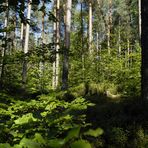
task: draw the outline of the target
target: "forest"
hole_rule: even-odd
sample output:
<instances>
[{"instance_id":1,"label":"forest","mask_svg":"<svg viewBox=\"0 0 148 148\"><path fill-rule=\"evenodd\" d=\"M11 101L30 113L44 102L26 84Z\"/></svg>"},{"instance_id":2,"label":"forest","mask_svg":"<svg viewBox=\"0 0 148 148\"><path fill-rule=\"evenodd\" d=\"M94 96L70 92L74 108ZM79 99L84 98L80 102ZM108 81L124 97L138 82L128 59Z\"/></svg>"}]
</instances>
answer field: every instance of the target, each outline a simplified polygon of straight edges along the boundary
<instances>
[{"instance_id":1,"label":"forest","mask_svg":"<svg viewBox=\"0 0 148 148\"><path fill-rule=\"evenodd\" d=\"M0 0L0 148L148 148L148 0Z\"/></svg>"}]
</instances>

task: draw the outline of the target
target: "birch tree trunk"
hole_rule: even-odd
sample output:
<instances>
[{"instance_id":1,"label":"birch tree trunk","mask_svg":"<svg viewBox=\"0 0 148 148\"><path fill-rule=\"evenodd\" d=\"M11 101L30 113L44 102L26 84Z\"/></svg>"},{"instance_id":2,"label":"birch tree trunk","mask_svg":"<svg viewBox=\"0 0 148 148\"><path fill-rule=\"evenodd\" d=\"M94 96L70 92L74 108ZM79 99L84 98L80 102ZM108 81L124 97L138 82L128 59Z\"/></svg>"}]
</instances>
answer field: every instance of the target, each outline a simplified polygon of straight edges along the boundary
<instances>
[{"instance_id":1,"label":"birch tree trunk","mask_svg":"<svg viewBox=\"0 0 148 148\"><path fill-rule=\"evenodd\" d=\"M28 23L27 22L26 27L25 41L24 48L24 54L26 55L28 53L28 49L29 37L30 24ZM25 84L27 79L27 60L25 56L23 64L22 79L23 84ZM32 0L28 0L28 7L27 18L28 22L30 22L31 10L31 6Z\"/></svg>"},{"instance_id":2,"label":"birch tree trunk","mask_svg":"<svg viewBox=\"0 0 148 148\"><path fill-rule=\"evenodd\" d=\"M24 45L25 35L24 37L25 27L24 20L21 20L21 31L20 38L21 42L22 52L24 49ZM21 4L21 7L23 14L24 17L24 8L25 10L24 5L25 5L23 1Z\"/></svg>"},{"instance_id":3,"label":"birch tree trunk","mask_svg":"<svg viewBox=\"0 0 148 148\"><path fill-rule=\"evenodd\" d=\"M69 55L70 43L70 39L71 23L71 14L72 0L67 0L66 11L66 19L65 26L66 24L65 36L65 47L63 53L63 69L62 73L63 71L62 76L62 90L67 90L68 88L68 78L69 62Z\"/></svg>"},{"instance_id":4,"label":"birch tree trunk","mask_svg":"<svg viewBox=\"0 0 148 148\"><path fill-rule=\"evenodd\" d=\"M139 39L141 39L141 0L138 0L138 4L139 16Z\"/></svg>"},{"instance_id":5,"label":"birch tree trunk","mask_svg":"<svg viewBox=\"0 0 148 148\"><path fill-rule=\"evenodd\" d=\"M55 73L56 79L55 77L56 80L56 84L55 82L56 89L58 87L59 77L59 60L60 60L59 56L60 42L60 0L57 0L56 9L57 20L56 25L56 75Z\"/></svg>"},{"instance_id":6,"label":"birch tree trunk","mask_svg":"<svg viewBox=\"0 0 148 148\"><path fill-rule=\"evenodd\" d=\"M31 24L27 23L26 26L26 30L25 39L24 52L25 54L28 53L28 45L29 41L28 43L29 39L29 35L30 25ZM28 0L28 7L27 18L28 22L29 22L30 22L31 10L31 6L32 0Z\"/></svg>"},{"instance_id":7,"label":"birch tree trunk","mask_svg":"<svg viewBox=\"0 0 148 148\"><path fill-rule=\"evenodd\" d=\"M60 0L56 0L55 3L56 7L55 5L55 9L54 11L56 12L54 12L57 19L56 23L55 21L54 24L55 39L54 43L55 41L55 60L53 64L53 78L52 82L53 80L52 85L53 89L56 89L58 87L59 77L59 52L60 44L59 46L60 40L60 12L59 14L60 8Z\"/></svg>"}]
</instances>

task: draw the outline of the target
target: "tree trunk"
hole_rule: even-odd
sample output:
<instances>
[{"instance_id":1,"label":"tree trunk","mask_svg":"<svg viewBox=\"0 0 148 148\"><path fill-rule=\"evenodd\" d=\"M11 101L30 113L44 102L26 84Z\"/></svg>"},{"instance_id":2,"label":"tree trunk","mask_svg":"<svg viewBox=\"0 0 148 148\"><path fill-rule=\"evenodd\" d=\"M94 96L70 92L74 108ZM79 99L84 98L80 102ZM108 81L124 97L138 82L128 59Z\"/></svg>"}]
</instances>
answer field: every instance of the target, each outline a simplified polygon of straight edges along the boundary
<instances>
[{"instance_id":1,"label":"tree trunk","mask_svg":"<svg viewBox=\"0 0 148 148\"><path fill-rule=\"evenodd\" d=\"M110 50L110 47L111 49L110 44L111 32L112 18L112 0L109 0L109 8L108 19L107 32L107 44L108 52L109 56L111 51Z\"/></svg>"},{"instance_id":2,"label":"tree trunk","mask_svg":"<svg viewBox=\"0 0 148 148\"><path fill-rule=\"evenodd\" d=\"M25 27L24 20L21 20L21 32L20 37L22 50L23 52L24 48L24 44L25 36L24 35L25 31ZM21 4L21 8L24 16L24 2L22 2Z\"/></svg>"},{"instance_id":3,"label":"tree trunk","mask_svg":"<svg viewBox=\"0 0 148 148\"><path fill-rule=\"evenodd\" d=\"M84 83L85 79L85 59L84 48L84 44L83 46L84 42L84 33L83 28L84 30L83 23L83 1L81 1L81 41L82 55L82 78Z\"/></svg>"},{"instance_id":4,"label":"tree trunk","mask_svg":"<svg viewBox=\"0 0 148 148\"><path fill-rule=\"evenodd\" d=\"M121 21L119 17L119 22L118 35L118 57L121 58Z\"/></svg>"},{"instance_id":5,"label":"tree trunk","mask_svg":"<svg viewBox=\"0 0 148 148\"><path fill-rule=\"evenodd\" d=\"M28 22L26 25L26 32L25 39L24 52L25 54L28 53L28 49L29 37L30 24ZM30 23L31 10L31 6L32 0L28 0L28 10L27 15L27 19Z\"/></svg>"},{"instance_id":6,"label":"tree trunk","mask_svg":"<svg viewBox=\"0 0 148 148\"><path fill-rule=\"evenodd\" d=\"M138 0L138 4L139 16L139 39L141 39L141 0Z\"/></svg>"},{"instance_id":7,"label":"tree trunk","mask_svg":"<svg viewBox=\"0 0 148 148\"><path fill-rule=\"evenodd\" d=\"M5 64L5 59L4 59L6 54L7 48L7 34L9 33L5 32L4 33L4 39L5 37L4 45L5 45L2 50L2 58L0 68L1 68L0 71L0 88L3 87L3 80L4 76ZM4 27L7 28L8 26L9 11L9 7L8 0L5 1L5 6L7 7L6 10L5 20L4 23Z\"/></svg>"},{"instance_id":8,"label":"tree trunk","mask_svg":"<svg viewBox=\"0 0 148 148\"><path fill-rule=\"evenodd\" d=\"M57 17L56 28L56 89L58 87L59 77L59 59L60 61L59 57L59 53L60 45L59 46L60 42L60 0L57 0L57 4L56 7L57 5L56 12Z\"/></svg>"},{"instance_id":9,"label":"tree trunk","mask_svg":"<svg viewBox=\"0 0 148 148\"><path fill-rule=\"evenodd\" d=\"M54 55L55 57L53 62L53 66L52 73L53 74L52 77L52 89L55 90L56 86L56 51L54 51ZM53 25L53 40L54 44L56 44L56 22L54 22ZM54 1L54 15L56 18L56 1ZM53 50L56 50L56 45L55 45L55 49Z\"/></svg>"},{"instance_id":10,"label":"tree trunk","mask_svg":"<svg viewBox=\"0 0 148 148\"><path fill-rule=\"evenodd\" d=\"M14 30L13 28L12 41L12 49L15 50L16 50L16 36L17 22L17 13L16 15L17 10L17 6L15 6L14 14L13 19L14 23L13 21ZM12 52L13 52L13 51L12 50Z\"/></svg>"},{"instance_id":11,"label":"tree trunk","mask_svg":"<svg viewBox=\"0 0 148 148\"><path fill-rule=\"evenodd\" d=\"M142 62L141 71L142 77L141 81L142 91L142 98L146 100L148 100L148 0L142 0L141 3L141 9L142 23L142 27L141 38L142 54Z\"/></svg>"},{"instance_id":12,"label":"tree trunk","mask_svg":"<svg viewBox=\"0 0 148 148\"><path fill-rule=\"evenodd\" d=\"M71 23L71 14L72 0L67 0L66 11L66 21L65 26L66 24L65 37L65 47L63 53L63 66L62 81L62 90L67 90L68 88L68 78L69 62L69 55L70 43L70 39Z\"/></svg>"},{"instance_id":13,"label":"tree trunk","mask_svg":"<svg viewBox=\"0 0 148 148\"><path fill-rule=\"evenodd\" d=\"M28 23L27 22L26 27L25 41L24 48L24 54L26 55L28 53L28 49L29 37L30 24ZM25 84L27 79L27 60L25 56L23 64L22 79L23 84ZM27 19L30 23L31 10L31 6L32 0L28 0L28 10L27 15Z\"/></svg>"},{"instance_id":14,"label":"tree trunk","mask_svg":"<svg viewBox=\"0 0 148 148\"><path fill-rule=\"evenodd\" d=\"M42 31L41 35L42 43L42 47L45 43L45 0L42 0L42 7L44 7L43 11L42 12ZM40 77L41 78L40 85L40 90L43 91L44 91L44 82L43 84L42 79L44 76L44 69L45 65L43 60L42 59L39 63Z\"/></svg>"},{"instance_id":15,"label":"tree trunk","mask_svg":"<svg viewBox=\"0 0 148 148\"><path fill-rule=\"evenodd\" d=\"M130 65L130 41L128 37L127 38L127 66L129 69Z\"/></svg>"},{"instance_id":16,"label":"tree trunk","mask_svg":"<svg viewBox=\"0 0 148 148\"><path fill-rule=\"evenodd\" d=\"M93 2L89 1L89 33L88 31L89 37L89 51L91 55L92 49L92 38L93 40L92 33L92 3Z\"/></svg>"},{"instance_id":17,"label":"tree trunk","mask_svg":"<svg viewBox=\"0 0 148 148\"><path fill-rule=\"evenodd\" d=\"M59 46L60 42L60 11L59 13L60 9L60 0L56 0L54 6L55 4L54 13L55 17L56 15L57 20L58 21L54 22L54 34L55 38L54 36L55 50L55 61L53 63L53 76L52 85L53 89L56 89L58 87L59 77L59 52L60 44Z\"/></svg>"}]
</instances>

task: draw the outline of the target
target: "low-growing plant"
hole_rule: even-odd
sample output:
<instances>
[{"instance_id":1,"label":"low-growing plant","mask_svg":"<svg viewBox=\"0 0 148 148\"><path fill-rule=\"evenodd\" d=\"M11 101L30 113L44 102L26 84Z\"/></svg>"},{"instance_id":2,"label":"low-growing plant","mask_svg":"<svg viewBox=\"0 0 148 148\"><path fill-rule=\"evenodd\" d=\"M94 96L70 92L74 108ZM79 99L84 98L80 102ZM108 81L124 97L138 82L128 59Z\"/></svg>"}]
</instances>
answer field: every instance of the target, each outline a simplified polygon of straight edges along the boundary
<instances>
[{"instance_id":1,"label":"low-growing plant","mask_svg":"<svg viewBox=\"0 0 148 148\"><path fill-rule=\"evenodd\" d=\"M72 138L77 138L76 134L74 130L79 127L77 134L79 134L80 127L83 127L87 125L85 121L86 116L83 111L86 110L88 106L93 105L81 97L77 98L70 102L67 102L62 99L56 99L56 96L51 94L50 96L44 95L39 96L36 100L25 101L17 100L11 98L7 98L7 94L2 96L7 100L4 101L9 101L9 105L5 105L5 103L0 103L1 107L2 105L4 106L0 110L1 119L0 126L2 130L0 133L0 142L2 147L8 147L9 144L14 147L27 147L29 143L29 148L40 147L53 147L54 143L58 144L62 146L62 141L58 137L64 138L63 145L67 142ZM71 129L71 134L69 133L67 137L63 136ZM56 138L58 142L54 142Z\"/></svg>"}]
</instances>

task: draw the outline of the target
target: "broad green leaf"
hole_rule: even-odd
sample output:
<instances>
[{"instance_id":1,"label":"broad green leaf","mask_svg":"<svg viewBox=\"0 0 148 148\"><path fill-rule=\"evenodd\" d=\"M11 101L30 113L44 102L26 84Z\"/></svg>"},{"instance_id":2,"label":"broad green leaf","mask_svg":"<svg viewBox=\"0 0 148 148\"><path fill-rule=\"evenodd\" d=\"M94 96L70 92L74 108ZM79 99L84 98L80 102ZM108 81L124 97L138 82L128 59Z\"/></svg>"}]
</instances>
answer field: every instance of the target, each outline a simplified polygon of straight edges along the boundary
<instances>
[{"instance_id":1,"label":"broad green leaf","mask_svg":"<svg viewBox=\"0 0 148 148\"><path fill-rule=\"evenodd\" d=\"M32 114L33 113L29 113L25 115L24 115L16 120L15 119L15 124L23 124L27 123L31 121L35 121L38 120L34 118Z\"/></svg>"},{"instance_id":2,"label":"broad green leaf","mask_svg":"<svg viewBox=\"0 0 148 148\"><path fill-rule=\"evenodd\" d=\"M44 139L41 135L42 134L36 133L35 135L35 139L34 137L33 141L37 141L36 142L45 144L46 143Z\"/></svg>"},{"instance_id":3,"label":"broad green leaf","mask_svg":"<svg viewBox=\"0 0 148 148\"><path fill-rule=\"evenodd\" d=\"M104 129L98 128L94 130L92 129L90 129L86 132L83 134L86 135L96 137L97 137L103 134L104 131L102 130Z\"/></svg>"},{"instance_id":4,"label":"broad green leaf","mask_svg":"<svg viewBox=\"0 0 148 148\"><path fill-rule=\"evenodd\" d=\"M13 148L9 145L11 144L5 143L0 143L0 148Z\"/></svg>"},{"instance_id":5,"label":"broad green leaf","mask_svg":"<svg viewBox=\"0 0 148 148\"><path fill-rule=\"evenodd\" d=\"M73 148L92 148L90 143L87 141L83 140L80 140L73 142L70 147Z\"/></svg>"},{"instance_id":6,"label":"broad green leaf","mask_svg":"<svg viewBox=\"0 0 148 148\"><path fill-rule=\"evenodd\" d=\"M78 138L79 136L80 131L80 127L77 127L72 129L68 132L67 138L66 136L65 140L67 141L74 138Z\"/></svg>"},{"instance_id":7,"label":"broad green leaf","mask_svg":"<svg viewBox=\"0 0 148 148\"><path fill-rule=\"evenodd\" d=\"M42 112L41 115L42 117L46 117L48 113L49 112Z\"/></svg>"},{"instance_id":8,"label":"broad green leaf","mask_svg":"<svg viewBox=\"0 0 148 148\"><path fill-rule=\"evenodd\" d=\"M52 139L54 140L50 140L48 144L50 146L48 147L55 148L61 148L65 143L65 139Z\"/></svg>"},{"instance_id":9,"label":"broad green leaf","mask_svg":"<svg viewBox=\"0 0 148 148\"><path fill-rule=\"evenodd\" d=\"M57 107L57 103L55 102L51 102L46 106L45 110L49 110L50 111L56 108Z\"/></svg>"},{"instance_id":10,"label":"broad green leaf","mask_svg":"<svg viewBox=\"0 0 148 148\"><path fill-rule=\"evenodd\" d=\"M28 138L24 138L20 141L20 145L21 147L34 148L41 148L41 144L33 141L34 140L26 139Z\"/></svg>"}]
</instances>

